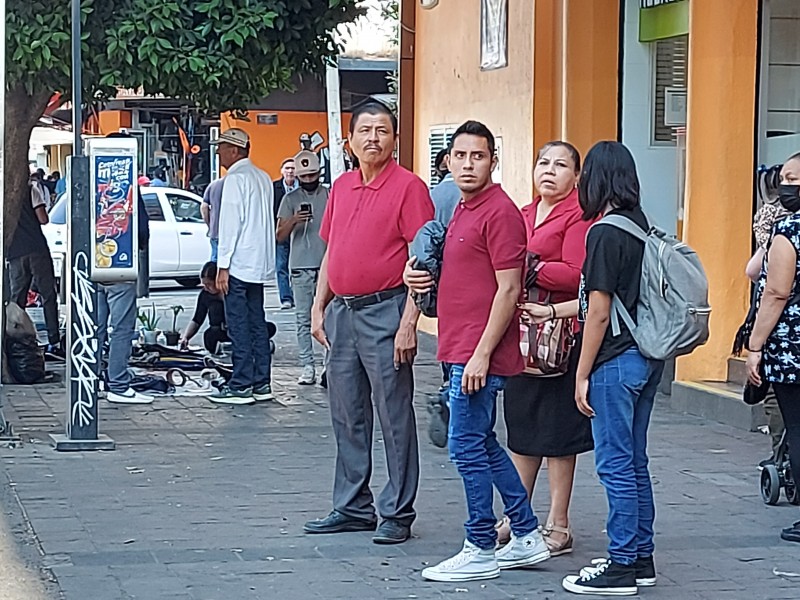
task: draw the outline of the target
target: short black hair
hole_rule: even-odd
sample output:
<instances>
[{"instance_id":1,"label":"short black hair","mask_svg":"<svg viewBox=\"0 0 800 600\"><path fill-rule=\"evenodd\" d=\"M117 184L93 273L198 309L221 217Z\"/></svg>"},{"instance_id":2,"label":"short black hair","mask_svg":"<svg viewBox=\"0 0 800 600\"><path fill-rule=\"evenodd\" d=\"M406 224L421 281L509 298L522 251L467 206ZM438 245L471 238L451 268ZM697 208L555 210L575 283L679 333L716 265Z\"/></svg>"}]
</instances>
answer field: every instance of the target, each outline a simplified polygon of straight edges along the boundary
<instances>
[{"instance_id":1,"label":"short black hair","mask_svg":"<svg viewBox=\"0 0 800 600\"><path fill-rule=\"evenodd\" d=\"M391 123L394 135L396 136L398 132L398 122L397 118L391 109L383 103L373 98L372 98L352 109L351 118L349 129L350 134L354 134L355 130L356 124L361 115L365 114L374 115L387 115Z\"/></svg>"},{"instance_id":2,"label":"short black hair","mask_svg":"<svg viewBox=\"0 0 800 600\"><path fill-rule=\"evenodd\" d=\"M486 125L477 121L469 120L458 127L450 139L449 150L451 153L454 145L457 138L462 135L473 135L486 139L491 156L495 156L496 148L495 137Z\"/></svg>"},{"instance_id":3,"label":"short black hair","mask_svg":"<svg viewBox=\"0 0 800 600\"><path fill-rule=\"evenodd\" d=\"M210 279L215 280L217 275L217 262L209 261L203 265L200 275L201 279Z\"/></svg>"},{"instance_id":4,"label":"short black hair","mask_svg":"<svg viewBox=\"0 0 800 600\"><path fill-rule=\"evenodd\" d=\"M436 171L440 172L443 176L450 172L447 167L444 163L444 159L449 153L449 145L448 147L441 149L437 154L434 160L434 167Z\"/></svg>"},{"instance_id":5,"label":"short black hair","mask_svg":"<svg viewBox=\"0 0 800 600\"><path fill-rule=\"evenodd\" d=\"M573 161L575 166L575 174L580 173L581 169L581 157L579 152L575 146L568 142L560 140L553 140L543 145L539 150L537 154L537 161L541 158L542 154L549 149L558 147L566 149Z\"/></svg>"},{"instance_id":6,"label":"short black hair","mask_svg":"<svg viewBox=\"0 0 800 600\"><path fill-rule=\"evenodd\" d=\"M601 141L594 145L587 154L578 185L579 203L583 211L583 219L589 221L603 214L609 206L624 209L632 209L640 205L640 185L633 156L625 145L614 141Z\"/></svg>"}]
</instances>

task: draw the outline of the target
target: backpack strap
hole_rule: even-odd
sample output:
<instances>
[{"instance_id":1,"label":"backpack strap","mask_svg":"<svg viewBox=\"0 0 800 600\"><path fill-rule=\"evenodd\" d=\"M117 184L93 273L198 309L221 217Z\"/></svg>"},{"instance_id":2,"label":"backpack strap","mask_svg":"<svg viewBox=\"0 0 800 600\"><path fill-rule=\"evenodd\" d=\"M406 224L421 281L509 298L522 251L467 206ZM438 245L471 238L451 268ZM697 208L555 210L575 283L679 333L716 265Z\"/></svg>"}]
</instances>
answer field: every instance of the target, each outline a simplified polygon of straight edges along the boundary
<instances>
[{"instance_id":1,"label":"backpack strap","mask_svg":"<svg viewBox=\"0 0 800 600\"><path fill-rule=\"evenodd\" d=\"M633 333L636 328L636 324L633 320L630 314L623 303L615 293L612 298L611 314L610 316L612 332L612 337L618 337L621 333L620 318L622 321L630 332Z\"/></svg>"},{"instance_id":2,"label":"backpack strap","mask_svg":"<svg viewBox=\"0 0 800 600\"><path fill-rule=\"evenodd\" d=\"M605 224L610 225L619 229L638 239L642 242L646 242L648 235L645 231L630 219L621 215L610 214L597 221L593 226Z\"/></svg>"}]
</instances>

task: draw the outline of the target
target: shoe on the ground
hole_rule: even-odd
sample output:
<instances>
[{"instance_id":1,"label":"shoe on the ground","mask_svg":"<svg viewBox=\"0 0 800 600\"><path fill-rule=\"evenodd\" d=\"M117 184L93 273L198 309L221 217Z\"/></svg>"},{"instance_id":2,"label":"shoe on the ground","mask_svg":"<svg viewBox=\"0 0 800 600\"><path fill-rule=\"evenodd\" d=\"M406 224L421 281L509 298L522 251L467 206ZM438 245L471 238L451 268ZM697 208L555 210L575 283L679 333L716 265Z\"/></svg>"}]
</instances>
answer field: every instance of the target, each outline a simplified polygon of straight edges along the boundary
<instances>
[{"instance_id":1,"label":"shoe on the ground","mask_svg":"<svg viewBox=\"0 0 800 600\"><path fill-rule=\"evenodd\" d=\"M454 556L434 566L426 568L422 571L422 577L427 580L442 582L461 582L490 579L499 577L500 571L494 549L482 550L467 540L465 540L462 550Z\"/></svg>"},{"instance_id":2,"label":"shoe on the ground","mask_svg":"<svg viewBox=\"0 0 800 600\"><path fill-rule=\"evenodd\" d=\"M281 303L281 309L284 310L290 310L294 308L294 304L293 303L288 301L285 301Z\"/></svg>"},{"instance_id":3,"label":"shoe on the ground","mask_svg":"<svg viewBox=\"0 0 800 600\"><path fill-rule=\"evenodd\" d=\"M572 553L573 549L574 539L570 528L557 526L552 523L548 523L542 530L542 535L549 550L550 550L550 558ZM566 534L566 538L559 542L553 538L553 533Z\"/></svg>"},{"instance_id":4,"label":"shoe on the ground","mask_svg":"<svg viewBox=\"0 0 800 600\"><path fill-rule=\"evenodd\" d=\"M221 387L215 392L208 396L210 401L217 404L238 405L247 405L255 402L254 396L251 388L243 390L236 390L226 385Z\"/></svg>"},{"instance_id":5,"label":"shoe on the ground","mask_svg":"<svg viewBox=\"0 0 800 600\"><path fill-rule=\"evenodd\" d=\"M584 569L580 575L573 575L565 577L562 582L563 588L572 593L584 595L630 596L638 594L638 588L636 582L636 573L634 565L623 565L606 559L602 564L598 564L590 570Z\"/></svg>"},{"instance_id":6,"label":"shoe on the ground","mask_svg":"<svg viewBox=\"0 0 800 600\"><path fill-rule=\"evenodd\" d=\"M66 354L61 344L49 344L45 349L45 356L46 360L66 361Z\"/></svg>"},{"instance_id":7,"label":"shoe on the ground","mask_svg":"<svg viewBox=\"0 0 800 600\"><path fill-rule=\"evenodd\" d=\"M117 392L107 391L107 401L111 403L122 404L149 404L153 403L153 397L137 392L131 388L129 388L123 392Z\"/></svg>"},{"instance_id":8,"label":"shoe on the ground","mask_svg":"<svg viewBox=\"0 0 800 600\"><path fill-rule=\"evenodd\" d=\"M328 385L327 378L327 374L326 370L323 370L323 371L320 378L320 386L325 389L327 389Z\"/></svg>"},{"instance_id":9,"label":"shoe on the ground","mask_svg":"<svg viewBox=\"0 0 800 600\"><path fill-rule=\"evenodd\" d=\"M328 534L350 532L375 531L377 524L376 520L368 520L351 517L344 514L334 509L330 514L323 518L309 521L305 523L303 531L308 534Z\"/></svg>"},{"instance_id":10,"label":"shoe on the ground","mask_svg":"<svg viewBox=\"0 0 800 600\"><path fill-rule=\"evenodd\" d=\"M651 555L646 557L638 557L633 566L635 571L636 583L637 587L652 587L656 585L657 581L657 576L653 556ZM589 575L595 571L599 566L607 562L607 558L596 558L591 561L591 566L583 568L580 573L582 577L584 575Z\"/></svg>"},{"instance_id":11,"label":"shoe on the ground","mask_svg":"<svg viewBox=\"0 0 800 600\"><path fill-rule=\"evenodd\" d=\"M793 524L793 527L783 529L781 533L781 539L791 542L796 542L800 543L800 522Z\"/></svg>"},{"instance_id":12,"label":"shoe on the ground","mask_svg":"<svg viewBox=\"0 0 800 600\"><path fill-rule=\"evenodd\" d=\"M255 401L270 401L275 399L274 395L270 384L263 384L265 385L254 388L252 394Z\"/></svg>"},{"instance_id":13,"label":"shoe on the ground","mask_svg":"<svg viewBox=\"0 0 800 600\"><path fill-rule=\"evenodd\" d=\"M501 570L525 567L531 566L544 561L550 558L551 554L546 543L541 534L537 529L532 532L522 537L515 537L512 532L510 542L495 552L498 566Z\"/></svg>"},{"instance_id":14,"label":"shoe on the ground","mask_svg":"<svg viewBox=\"0 0 800 600\"><path fill-rule=\"evenodd\" d=\"M380 525L372 539L375 544L387 545L392 544L399 544L408 540L411 536L411 527L393 519L385 519Z\"/></svg>"},{"instance_id":15,"label":"shoe on the ground","mask_svg":"<svg viewBox=\"0 0 800 600\"><path fill-rule=\"evenodd\" d=\"M316 380L316 376L315 369L313 365L307 365L303 367L300 377L298 379L298 385L313 385Z\"/></svg>"}]
</instances>

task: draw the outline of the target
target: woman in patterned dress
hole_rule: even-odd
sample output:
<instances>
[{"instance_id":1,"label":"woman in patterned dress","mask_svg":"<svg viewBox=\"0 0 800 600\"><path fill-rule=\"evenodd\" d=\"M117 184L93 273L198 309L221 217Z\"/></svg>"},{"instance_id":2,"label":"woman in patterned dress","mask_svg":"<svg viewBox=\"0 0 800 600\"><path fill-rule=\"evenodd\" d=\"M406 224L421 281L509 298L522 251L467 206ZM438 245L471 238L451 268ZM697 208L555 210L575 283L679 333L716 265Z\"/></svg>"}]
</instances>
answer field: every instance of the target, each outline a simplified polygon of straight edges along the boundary
<instances>
[{"instance_id":1,"label":"woman in patterned dress","mask_svg":"<svg viewBox=\"0 0 800 600\"><path fill-rule=\"evenodd\" d=\"M758 312L748 346L747 370L750 382L759 386L763 378L772 383L785 424L791 468L796 478L800 475L800 301L800 223L800 152L787 159L782 168L779 200L782 206L792 214L776 223L758 284ZM787 541L800 542L800 520L782 531L781 538Z\"/></svg>"}]
</instances>

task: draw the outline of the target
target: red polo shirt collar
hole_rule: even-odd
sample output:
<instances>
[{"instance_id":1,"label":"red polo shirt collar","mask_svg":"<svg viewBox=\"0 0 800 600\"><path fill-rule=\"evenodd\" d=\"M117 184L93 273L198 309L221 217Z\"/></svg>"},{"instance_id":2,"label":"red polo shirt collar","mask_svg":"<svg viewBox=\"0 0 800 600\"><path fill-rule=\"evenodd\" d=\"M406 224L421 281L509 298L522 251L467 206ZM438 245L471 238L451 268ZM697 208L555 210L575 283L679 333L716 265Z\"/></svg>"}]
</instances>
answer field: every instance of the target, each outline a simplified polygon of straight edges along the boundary
<instances>
[{"instance_id":1,"label":"red polo shirt collar","mask_svg":"<svg viewBox=\"0 0 800 600\"><path fill-rule=\"evenodd\" d=\"M460 202L463 207L469 210L473 210L478 208L497 193L501 188L500 184L492 184L471 200L467 201L462 198Z\"/></svg>"},{"instance_id":2,"label":"red polo shirt collar","mask_svg":"<svg viewBox=\"0 0 800 600\"><path fill-rule=\"evenodd\" d=\"M390 159L390 160L379 175L371 182L368 184L363 184L363 175L359 169L359 176L354 179L353 185L352 189L357 189L368 188L374 190L379 190L389 178L398 166L394 159Z\"/></svg>"}]
</instances>

